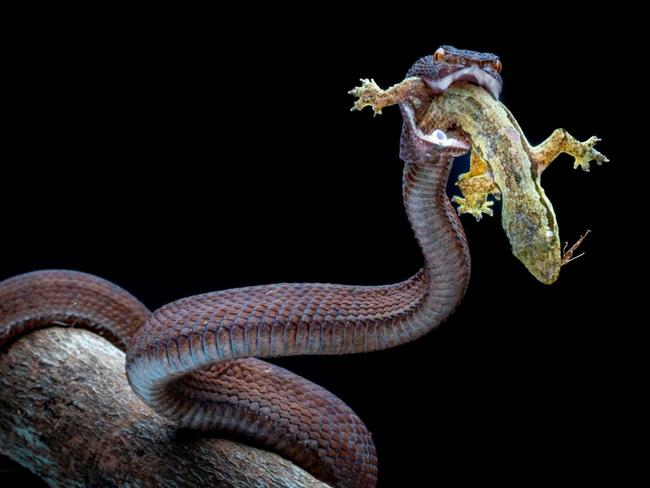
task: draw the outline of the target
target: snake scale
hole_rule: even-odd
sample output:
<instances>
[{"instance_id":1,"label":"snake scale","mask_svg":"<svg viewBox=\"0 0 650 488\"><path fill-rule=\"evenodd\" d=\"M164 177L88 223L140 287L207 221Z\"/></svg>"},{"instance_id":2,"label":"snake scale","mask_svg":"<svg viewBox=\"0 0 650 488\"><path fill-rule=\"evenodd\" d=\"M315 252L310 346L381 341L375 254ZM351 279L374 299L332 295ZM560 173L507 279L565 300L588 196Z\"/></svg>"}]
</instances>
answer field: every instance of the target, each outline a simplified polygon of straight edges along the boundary
<instances>
[{"instance_id":1,"label":"snake scale","mask_svg":"<svg viewBox=\"0 0 650 488\"><path fill-rule=\"evenodd\" d=\"M424 257L425 266L410 279L396 284L375 286L299 283L286 283L240 288L193 296L172 302L151 313L145 306L123 289L101 278L79 272L62 270L35 271L0 282L0 347L26 332L49 325L84 327L96 331L126 352L126 373L133 390L149 407L185 427L238 433L290 459L320 479L338 487L374 487L377 482L377 457L371 435L353 411L334 395L295 374L256 358L312 354L343 354L376 351L412 341L432 330L454 311L464 295L470 275L470 258L463 228L444 190L454 157L468 152L468 144L452 132L424 134L416 126L411 106L402 103L404 122L399 155L404 162L403 197L407 215ZM429 55L416 62L406 77L420 76L429 83L432 98L458 79L483 86L496 97L500 89L500 61L494 55L447 49L447 56Z\"/></svg>"}]
</instances>

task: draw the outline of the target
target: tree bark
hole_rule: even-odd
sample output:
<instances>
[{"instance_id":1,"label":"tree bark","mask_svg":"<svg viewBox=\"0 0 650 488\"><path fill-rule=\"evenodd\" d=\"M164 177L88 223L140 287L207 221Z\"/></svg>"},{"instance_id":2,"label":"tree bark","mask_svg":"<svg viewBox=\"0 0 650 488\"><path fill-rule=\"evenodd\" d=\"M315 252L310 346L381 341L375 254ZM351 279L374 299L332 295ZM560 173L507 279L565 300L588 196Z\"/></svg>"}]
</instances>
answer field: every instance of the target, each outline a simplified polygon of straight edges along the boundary
<instances>
[{"instance_id":1,"label":"tree bark","mask_svg":"<svg viewBox=\"0 0 650 488\"><path fill-rule=\"evenodd\" d=\"M278 455L228 440L176 429L172 423L153 412L134 395L127 382L124 370L124 354L102 338L88 331L57 328L53 327L33 332L0 350L0 452L32 471L52 486L80 487L87 486L158 486L162 487L193 486L214 486L230 488L277 487L328 488L324 484Z\"/></svg>"}]
</instances>

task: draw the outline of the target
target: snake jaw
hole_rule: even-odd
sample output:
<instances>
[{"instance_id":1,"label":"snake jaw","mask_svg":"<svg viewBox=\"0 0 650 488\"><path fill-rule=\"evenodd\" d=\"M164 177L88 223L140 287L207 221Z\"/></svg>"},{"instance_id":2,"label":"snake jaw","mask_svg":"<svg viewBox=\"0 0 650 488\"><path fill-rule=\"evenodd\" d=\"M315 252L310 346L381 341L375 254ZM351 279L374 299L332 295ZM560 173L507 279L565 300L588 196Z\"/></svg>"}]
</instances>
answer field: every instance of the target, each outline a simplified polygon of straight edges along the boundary
<instances>
[{"instance_id":1,"label":"snake jaw","mask_svg":"<svg viewBox=\"0 0 650 488\"><path fill-rule=\"evenodd\" d=\"M464 154L471 150L471 146L467 140L459 132L452 130L444 131L440 129L434 129L431 133L427 134L416 124L414 108L409 102L404 102L400 104L406 115L412 130L416 137L425 142L432 145L441 152L448 152L455 156Z\"/></svg>"},{"instance_id":2,"label":"snake jaw","mask_svg":"<svg viewBox=\"0 0 650 488\"><path fill-rule=\"evenodd\" d=\"M456 155L462 155L469 151L472 147L463 138L453 131L446 132L440 129L435 129L430 134L426 134L421 131L417 136L424 141L433 144L438 150L443 151L451 152Z\"/></svg>"},{"instance_id":3,"label":"snake jaw","mask_svg":"<svg viewBox=\"0 0 650 488\"><path fill-rule=\"evenodd\" d=\"M446 132L440 129L435 129L429 134L422 133L418 135L422 140L433 143L441 149L457 149L465 152L471 149L471 146L456 133L453 131Z\"/></svg>"},{"instance_id":4,"label":"snake jaw","mask_svg":"<svg viewBox=\"0 0 650 488\"><path fill-rule=\"evenodd\" d=\"M486 89L497 101L502 89L502 85L500 81L476 64L472 65L455 71L439 79L422 77L434 94L440 94L447 90L452 83L459 81L470 81Z\"/></svg>"}]
</instances>

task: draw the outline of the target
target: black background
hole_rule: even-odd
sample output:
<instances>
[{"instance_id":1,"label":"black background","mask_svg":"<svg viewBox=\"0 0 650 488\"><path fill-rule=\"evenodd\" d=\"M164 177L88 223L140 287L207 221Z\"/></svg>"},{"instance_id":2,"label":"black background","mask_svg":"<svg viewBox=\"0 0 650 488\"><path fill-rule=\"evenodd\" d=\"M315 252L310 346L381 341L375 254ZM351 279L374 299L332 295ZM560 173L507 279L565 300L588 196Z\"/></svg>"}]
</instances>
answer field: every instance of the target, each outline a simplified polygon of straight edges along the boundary
<instances>
[{"instance_id":1,"label":"black background","mask_svg":"<svg viewBox=\"0 0 650 488\"><path fill-rule=\"evenodd\" d=\"M400 81L412 62L443 44L498 53L503 61L504 102L516 116L532 144L541 142L558 126L582 140L595 134L603 139L598 147L612 161L587 173L572 169L572 158L562 154L543 175L543 185L556 210L562 239L573 242L588 228L592 233L582 247L586 255L563 269L559 281L548 287L537 282L511 253L498 216L480 221L462 216L474 260L470 287L458 311L440 328L419 341L392 350L355 356L288 358L277 362L328 388L351 406L372 430L380 459L380 487L427 485L451 478L459 483L471 476L493 481L578 480L618 473L614 460L624 446L630 332L621 312L629 310L628 271L636 265L636 236L622 219L635 185L626 190L632 151L625 113L641 103L629 76L618 76L619 70L636 62L631 42L612 33L618 20L608 16L566 18L556 12L535 26L517 17L501 21L495 12L476 14L473 21L424 12L379 15L359 6L331 19L323 13L258 11L256 20L224 13L132 12L89 13L79 20L60 12L61 20L27 20L8 46L15 58L4 74L11 83L1 194L3 257L0 261L0 279L39 268L70 268L97 274L124 287L153 309L175 299L197 293L247 285L288 281L381 284L406 279L423 264L401 204L400 119L397 109L386 109L381 117L349 111L354 98L346 94L363 77L373 77L383 88Z\"/></svg>"}]
</instances>

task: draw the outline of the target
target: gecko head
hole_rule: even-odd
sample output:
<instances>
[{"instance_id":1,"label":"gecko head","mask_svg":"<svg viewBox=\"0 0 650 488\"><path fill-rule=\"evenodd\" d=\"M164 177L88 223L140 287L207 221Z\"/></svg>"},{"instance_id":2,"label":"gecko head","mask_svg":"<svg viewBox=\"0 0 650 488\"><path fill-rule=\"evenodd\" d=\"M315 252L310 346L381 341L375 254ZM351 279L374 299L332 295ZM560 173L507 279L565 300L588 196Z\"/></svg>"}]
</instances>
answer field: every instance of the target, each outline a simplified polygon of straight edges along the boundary
<instances>
[{"instance_id":1,"label":"gecko head","mask_svg":"<svg viewBox=\"0 0 650 488\"><path fill-rule=\"evenodd\" d=\"M562 260L558 227L553 207L551 203L543 192L527 192L524 186L520 188L509 188L502 196L502 224L512 248L513 255L519 259L533 276L539 281L548 285L556 281L559 276Z\"/></svg>"},{"instance_id":2,"label":"gecko head","mask_svg":"<svg viewBox=\"0 0 650 488\"><path fill-rule=\"evenodd\" d=\"M502 90L502 80L500 74L502 66L499 57L493 54L459 49L445 45L437 49L434 54L421 59L412 67L409 76L421 76L435 95L442 93L453 83L459 81L466 81L483 87L497 100Z\"/></svg>"}]
</instances>

